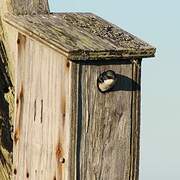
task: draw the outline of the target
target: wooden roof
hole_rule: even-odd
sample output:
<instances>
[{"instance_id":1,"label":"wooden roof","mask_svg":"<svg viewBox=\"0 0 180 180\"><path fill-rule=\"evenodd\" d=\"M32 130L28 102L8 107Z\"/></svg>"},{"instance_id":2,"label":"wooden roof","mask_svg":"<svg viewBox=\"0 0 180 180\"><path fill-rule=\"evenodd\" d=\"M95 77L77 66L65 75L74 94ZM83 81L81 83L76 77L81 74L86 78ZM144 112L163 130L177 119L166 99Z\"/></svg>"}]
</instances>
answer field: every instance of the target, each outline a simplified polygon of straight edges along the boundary
<instances>
[{"instance_id":1,"label":"wooden roof","mask_svg":"<svg viewBox=\"0 0 180 180\"><path fill-rule=\"evenodd\" d=\"M131 34L116 26L93 14L89 13L50 13L52 14L40 15L32 15L16 16L8 14L4 17L4 21L13 26L19 31L24 34L32 37L46 44L59 51L65 55L71 60L87 60L110 59L119 59L133 57L150 57L154 56L155 52L155 48Z\"/></svg>"}]
</instances>

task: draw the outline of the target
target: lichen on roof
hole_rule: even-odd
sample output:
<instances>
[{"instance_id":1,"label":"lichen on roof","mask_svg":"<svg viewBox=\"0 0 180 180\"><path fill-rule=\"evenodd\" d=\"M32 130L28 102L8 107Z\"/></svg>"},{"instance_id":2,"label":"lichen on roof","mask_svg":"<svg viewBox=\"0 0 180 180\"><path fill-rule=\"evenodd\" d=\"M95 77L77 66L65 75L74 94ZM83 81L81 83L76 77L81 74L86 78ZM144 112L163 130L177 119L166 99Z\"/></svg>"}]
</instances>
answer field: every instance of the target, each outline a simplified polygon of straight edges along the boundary
<instances>
[{"instance_id":1,"label":"lichen on roof","mask_svg":"<svg viewBox=\"0 0 180 180\"><path fill-rule=\"evenodd\" d=\"M5 15L4 21L8 23L16 28L21 32L27 35L31 36L40 41L62 52L67 55L70 60L87 60L110 59L120 59L136 57L142 58L143 57L150 57L154 56L155 52L155 48L131 34L116 26L93 14L89 13L50 13L52 14L40 15L27 15L23 16Z\"/></svg>"}]
</instances>

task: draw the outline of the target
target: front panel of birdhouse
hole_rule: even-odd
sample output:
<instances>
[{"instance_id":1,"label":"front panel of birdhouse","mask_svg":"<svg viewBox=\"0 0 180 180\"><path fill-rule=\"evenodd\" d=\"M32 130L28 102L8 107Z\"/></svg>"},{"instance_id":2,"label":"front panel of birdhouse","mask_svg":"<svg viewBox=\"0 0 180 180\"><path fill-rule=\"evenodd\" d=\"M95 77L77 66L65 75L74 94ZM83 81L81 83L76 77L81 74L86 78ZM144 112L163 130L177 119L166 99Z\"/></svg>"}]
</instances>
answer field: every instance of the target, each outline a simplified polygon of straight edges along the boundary
<instances>
[{"instance_id":1,"label":"front panel of birdhouse","mask_svg":"<svg viewBox=\"0 0 180 180\"><path fill-rule=\"evenodd\" d=\"M89 61L83 62L83 61L73 64L73 68L74 80L77 90L74 99L77 100L73 102L74 106L76 128L76 163L75 167L76 171L76 178L79 180L134 180L138 175L137 168L138 170L138 162L139 130L139 110L140 74L140 61L132 60L128 60L114 61ZM100 75L111 70L116 74L116 81L113 87L106 92L101 92L98 86L98 79Z\"/></svg>"},{"instance_id":2,"label":"front panel of birdhouse","mask_svg":"<svg viewBox=\"0 0 180 180\"><path fill-rule=\"evenodd\" d=\"M38 42L27 37L19 33L18 42L18 57L16 71L16 101L14 129L14 151L13 160L14 164L13 167L14 179L21 180L27 179L40 180L62 180L67 179L68 165L69 143L70 119L69 115L70 99L70 77L69 64L64 56Z\"/></svg>"}]
</instances>

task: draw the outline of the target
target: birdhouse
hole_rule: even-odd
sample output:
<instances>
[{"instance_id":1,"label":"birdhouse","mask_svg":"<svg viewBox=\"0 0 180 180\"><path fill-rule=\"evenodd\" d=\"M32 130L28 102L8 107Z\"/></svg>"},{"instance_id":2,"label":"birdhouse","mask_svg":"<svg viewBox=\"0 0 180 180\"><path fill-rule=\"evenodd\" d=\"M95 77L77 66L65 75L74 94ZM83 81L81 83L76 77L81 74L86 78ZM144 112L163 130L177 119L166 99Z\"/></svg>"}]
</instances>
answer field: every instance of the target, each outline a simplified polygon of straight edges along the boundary
<instances>
[{"instance_id":1,"label":"birdhouse","mask_svg":"<svg viewBox=\"0 0 180 180\"><path fill-rule=\"evenodd\" d=\"M32 180L78 180L138 180L139 153L140 113L140 89L141 62L142 58L153 57L155 53L155 48L131 34L95 15L90 13L52 13L41 15L21 15L17 16L9 14L4 17L4 21L11 32L10 40L14 50L15 58L15 98L14 138L13 159L13 175L14 179L19 180L31 179Z\"/></svg>"}]
</instances>

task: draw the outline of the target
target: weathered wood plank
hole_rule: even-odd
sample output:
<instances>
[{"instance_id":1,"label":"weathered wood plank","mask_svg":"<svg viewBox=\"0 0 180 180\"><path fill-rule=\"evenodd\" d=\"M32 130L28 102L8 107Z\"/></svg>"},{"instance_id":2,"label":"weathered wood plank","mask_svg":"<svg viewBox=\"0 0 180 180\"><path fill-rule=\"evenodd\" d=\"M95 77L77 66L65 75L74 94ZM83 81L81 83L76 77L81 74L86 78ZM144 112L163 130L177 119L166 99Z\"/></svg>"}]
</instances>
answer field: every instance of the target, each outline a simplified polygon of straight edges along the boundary
<instances>
[{"instance_id":1,"label":"weathered wood plank","mask_svg":"<svg viewBox=\"0 0 180 180\"><path fill-rule=\"evenodd\" d=\"M0 41L0 179L7 180L5 179L10 179L11 175L12 154L12 146L13 144L11 135L12 131L12 119L13 105L14 101L13 100L12 85L9 74L7 62L7 56L3 41Z\"/></svg>"},{"instance_id":2,"label":"weathered wood plank","mask_svg":"<svg viewBox=\"0 0 180 180\"><path fill-rule=\"evenodd\" d=\"M70 60L83 60L116 59L120 60L124 58L127 59L130 57L149 57L154 56L155 48L139 39L131 34L112 24L100 18L93 14L85 13L61 13L55 14L47 14L32 16L27 15L25 16L20 16L6 15L3 20L16 28L21 32L38 40L46 44L55 49L61 53L65 52Z\"/></svg>"},{"instance_id":3,"label":"weathered wood plank","mask_svg":"<svg viewBox=\"0 0 180 180\"><path fill-rule=\"evenodd\" d=\"M70 120L69 116L70 100L70 66L66 58L53 50L48 48L41 44L22 35L19 35L18 48L18 59L16 67L16 105L15 110L16 114L14 127L15 131L14 138L14 151L13 155L14 163L14 179L20 180L29 178L33 180L39 179L46 180L52 179L67 180L68 178L70 142Z\"/></svg>"},{"instance_id":4,"label":"weathered wood plank","mask_svg":"<svg viewBox=\"0 0 180 180\"><path fill-rule=\"evenodd\" d=\"M129 180L130 176L131 160L132 158L136 158L135 153L131 153L131 148L132 144L131 140L133 119L132 118L132 101L133 95L132 91L135 85L135 91L139 91L139 84L132 80L133 69L131 63L125 61L119 62L115 61L112 65L108 63L103 64L102 62L98 63L84 63L82 62L74 66L74 78L77 74L76 85L74 88L78 88L76 95L77 101L74 101L74 116L76 123L76 141L77 145L76 150L76 179L87 180L107 180L111 179L116 180ZM97 76L102 72L109 69L114 70L118 75L118 83L112 91L108 93L100 93L97 87ZM138 108L136 112L140 112Z\"/></svg>"},{"instance_id":5,"label":"weathered wood plank","mask_svg":"<svg viewBox=\"0 0 180 180\"><path fill-rule=\"evenodd\" d=\"M12 121L14 113L14 78L15 80L14 73L14 63L17 57L17 32L11 27L2 23L3 15L8 12L16 14L28 14L45 13L49 13L48 0L33 1L35 0L1 0L0 3L0 42L4 49L1 48L0 51L1 59L0 57L1 67L0 72L2 80L0 86L0 114L1 118L0 129L1 133L0 154L0 179L7 180L11 179L12 171L12 141L11 137L12 127ZM2 86L6 83L6 87ZM7 92L7 86L9 91ZM4 87L6 90L4 93ZM7 84L7 79L8 81L8 87Z\"/></svg>"},{"instance_id":6,"label":"weathered wood plank","mask_svg":"<svg viewBox=\"0 0 180 180\"><path fill-rule=\"evenodd\" d=\"M132 79L135 83L133 84L132 93L132 119L131 138L131 161L130 176L130 180L138 180L139 178L139 160L140 142L140 115L141 97L141 91L140 87L141 81L141 60L137 59L133 60L132 61ZM137 86L138 84L138 88Z\"/></svg>"},{"instance_id":7,"label":"weathered wood plank","mask_svg":"<svg viewBox=\"0 0 180 180\"><path fill-rule=\"evenodd\" d=\"M71 72L70 81L70 87L71 85L70 94L70 110L69 114L70 114L71 123L70 130L71 128L70 135L70 148L71 150L69 154L69 162L70 160L69 169L69 177L67 177L71 180L77 180L76 176L77 172L76 168L77 164L77 157L76 153L77 145L77 131L78 115L79 104L78 100L79 94L78 95L79 87L79 78L78 74L79 70L79 66L78 66L74 63L70 62L71 66L70 67Z\"/></svg>"},{"instance_id":8,"label":"weathered wood plank","mask_svg":"<svg viewBox=\"0 0 180 180\"><path fill-rule=\"evenodd\" d=\"M7 62L8 72L13 85L14 85L15 79L16 78L15 75L15 63L17 60L17 49L18 51L17 47L18 35L18 31L14 28L11 26L7 24L3 23L4 35L6 38L6 40L3 40L5 47L5 48L7 52L7 58L8 56Z\"/></svg>"},{"instance_id":9,"label":"weathered wood plank","mask_svg":"<svg viewBox=\"0 0 180 180\"><path fill-rule=\"evenodd\" d=\"M32 14L32 15L36 14L40 14L49 13L49 9L48 0L8 0L10 1L6 1L7 5L7 7L8 11L16 15Z\"/></svg>"}]
</instances>

